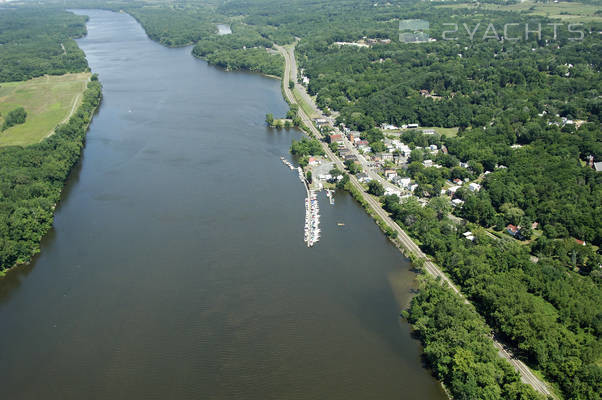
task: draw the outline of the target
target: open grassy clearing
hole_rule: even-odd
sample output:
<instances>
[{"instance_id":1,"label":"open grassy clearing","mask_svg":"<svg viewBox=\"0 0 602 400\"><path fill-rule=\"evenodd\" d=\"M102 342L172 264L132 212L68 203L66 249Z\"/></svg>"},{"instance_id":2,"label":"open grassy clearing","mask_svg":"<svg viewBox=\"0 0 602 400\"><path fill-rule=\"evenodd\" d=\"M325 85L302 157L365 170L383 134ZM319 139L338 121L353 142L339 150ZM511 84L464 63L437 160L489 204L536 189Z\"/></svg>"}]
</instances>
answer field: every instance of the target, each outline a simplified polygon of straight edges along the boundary
<instances>
[{"instance_id":1,"label":"open grassy clearing","mask_svg":"<svg viewBox=\"0 0 602 400\"><path fill-rule=\"evenodd\" d=\"M39 142L51 134L56 126L67 121L81 103L83 94L91 74L87 72L56 76L45 76L22 82L10 82L0 84L0 114L5 115L12 110L18 107L23 107L27 113L27 121L23 124L14 126L0 133L0 146L8 146L12 145L25 146ZM4 121L0 115L0 126Z\"/></svg>"},{"instance_id":2,"label":"open grassy clearing","mask_svg":"<svg viewBox=\"0 0 602 400\"><path fill-rule=\"evenodd\" d=\"M299 105L307 115L311 118L315 118L319 116L313 109L310 105L306 103L303 97L296 87L292 91L293 95L295 99Z\"/></svg>"},{"instance_id":3,"label":"open grassy clearing","mask_svg":"<svg viewBox=\"0 0 602 400\"><path fill-rule=\"evenodd\" d=\"M593 4L585 4L574 2L542 3L537 3L531 0L528 0L521 3L505 5L495 4L442 4L437 6L441 7L471 9L523 12L530 15L560 19L569 22L591 22L593 21L602 22L602 6Z\"/></svg>"},{"instance_id":4,"label":"open grassy clearing","mask_svg":"<svg viewBox=\"0 0 602 400\"><path fill-rule=\"evenodd\" d=\"M459 129L458 127L447 128L441 127L420 127L419 129L425 130L426 129L432 129L436 132L442 135L446 135L446 137L456 137Z\"/></svg>"}]
</instances>

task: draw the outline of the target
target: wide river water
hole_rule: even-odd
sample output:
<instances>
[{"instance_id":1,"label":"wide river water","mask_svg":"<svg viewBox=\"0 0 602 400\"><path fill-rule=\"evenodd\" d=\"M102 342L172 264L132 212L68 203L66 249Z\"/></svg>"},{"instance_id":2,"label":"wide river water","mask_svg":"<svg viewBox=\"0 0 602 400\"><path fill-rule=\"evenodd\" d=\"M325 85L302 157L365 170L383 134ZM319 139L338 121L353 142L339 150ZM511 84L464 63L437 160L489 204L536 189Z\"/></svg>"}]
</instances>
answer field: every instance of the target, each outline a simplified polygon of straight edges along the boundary
<instances>
[{"instance_id":1,"label":"wide river water","mask_svg":"<svg viewBox=\"0 0 602 400\"><path fill-rule=\"evenodd\" d=\"M295 173L279 162L299 131L273 131L264 126L266 112L283 115L287 110L278 81L252 74L224 72L190 56L191 48L169 49L150 41L138 23L128 15L101 11L81 11L90 16L88 36L78 41L104 86L104 100L90 128L81 163L72 174L56 216L55 227L43 243L41 255L30 265L17 268L0 281L0 391L3 399L381 399L445 399L440 386L422 365L419 344L398 314L410 299L414 277L405 258L388 242L365 212L346 193L338 193L333 207L320 196L323 238L310 250L303 243L304 189Z\"/></svg>"}]
</instances>

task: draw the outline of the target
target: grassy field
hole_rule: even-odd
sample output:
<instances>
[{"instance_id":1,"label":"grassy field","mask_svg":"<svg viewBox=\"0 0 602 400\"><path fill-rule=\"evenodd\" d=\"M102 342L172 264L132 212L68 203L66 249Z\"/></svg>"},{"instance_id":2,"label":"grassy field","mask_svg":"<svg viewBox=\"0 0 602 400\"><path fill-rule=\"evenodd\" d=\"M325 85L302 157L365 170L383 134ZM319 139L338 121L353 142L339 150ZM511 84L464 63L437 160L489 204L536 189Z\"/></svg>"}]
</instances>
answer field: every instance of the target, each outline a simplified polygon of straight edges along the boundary
<instances>
[{"instance_id":1,"label":"grassy field","mask_svg":"<svg viewBox=\"0 0 602 400\"><path fill-rule=\"evenodd\" d=\"M601 5L589 4L584 4L576 2L538 3L531 0L527 0L521 3L505 5L495 4L443 4L437 6L442 7L469 9L493 10L523 12L529 15L541 16L560 19L569 22L589 22L593 21L602 22L602 14L595 14L602 9Z\"/></svg>"},{"instance_id":2,"label":"grassy field","mask_svg":"<svg viewBox=\"0 0 602 400\"><path fill-rule=\"evenodd\" d=\"M430 129L432 129L436 132L442 135L446 135L446 137L453 137L457 136L458 131L458 127L449 128L439 127L420 127L419 130Z\"/></svg>"},{"instance_id":3,"label":"grassy field","mask_svg":"<svg viewBox=\"0 0 602 400\"><path fill-rule=\"evenodd\" d=\"M0 84L0 114L5 115L12 110L20 106L27 111L27 121L23 124L14 126L0 133L0 146L6 146L15 145L24 146L36 143L53 133L55 126L67 121L81 103L83 93L91 74L87 73L78 73L59 76L46 76L23 82L12 82ZM0 115L0 126L4 121Z\"/></svg>"},{"instance_id":4,"label":"grassy field","mask_svg":"<svg viewBox=\"0 0 602 400\"><path fill-rule=\"evenodd\" d=\"M296 87L292 91L293 95L295 99L299 105L303 110L310 118L314 118L319 117L319 113L318 115L309 104L307 104L303 97Z\"/></svg>"},{"instance_id":5,"label":"grassy field","mask_svg":"<svg viewBox=\"0 0 602 400\"><path fill-rule=\"evenodd\" d=\"M420 131L428 129L432 129L433 130L441 135L446 135L446 137L456 137L459 129L458 127L449 128L439 127L422 127L422 126L416 129L416 130ZM398 136L403 132L407 130L403 130L399 129L401 130L393 130L391 131L383 130L384 135L391 134Z\"/></svg>"}]
</instances>

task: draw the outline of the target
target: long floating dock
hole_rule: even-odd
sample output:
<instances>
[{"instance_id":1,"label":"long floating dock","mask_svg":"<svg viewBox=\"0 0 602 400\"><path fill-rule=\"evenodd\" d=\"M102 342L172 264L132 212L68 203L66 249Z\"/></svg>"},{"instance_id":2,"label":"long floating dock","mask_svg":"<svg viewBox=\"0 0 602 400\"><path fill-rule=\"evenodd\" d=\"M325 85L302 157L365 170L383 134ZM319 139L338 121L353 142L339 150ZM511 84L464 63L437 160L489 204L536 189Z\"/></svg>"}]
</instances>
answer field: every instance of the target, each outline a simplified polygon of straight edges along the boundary
<instances>
[{"instance_id":1,"label":"long floating dock","mask_svg":"<svg viewBox=\"0 0 602 400\"><path fill-rule=\"evenodd\" d=\"M308 247L311 247L320 240L320 231L319 224L320 220L319 209L319 205L316 193L310 189L309 184L304 176L302 168L298 167L297 169L299 178L303 184L306 190L307 196L305 200L305 213L304 236L304 240ZM280 157L282 162L292 170L296 168L284 157Z\"/></svg>"}]
</instances>

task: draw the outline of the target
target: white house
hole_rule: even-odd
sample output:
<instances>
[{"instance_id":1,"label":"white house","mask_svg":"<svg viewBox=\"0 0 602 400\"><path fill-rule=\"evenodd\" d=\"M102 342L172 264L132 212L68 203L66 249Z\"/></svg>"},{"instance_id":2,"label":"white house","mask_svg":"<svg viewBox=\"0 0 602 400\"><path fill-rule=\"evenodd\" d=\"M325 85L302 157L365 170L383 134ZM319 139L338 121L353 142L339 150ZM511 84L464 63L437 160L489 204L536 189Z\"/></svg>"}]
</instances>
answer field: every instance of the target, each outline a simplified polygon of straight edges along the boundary
<instances>
[{"instance_id":1,"label":"white house","mask_svg":"<svg viewBox=\"0 0 602 400\"><path fill-rule=\"evenodd\" d=\"M447 193L451 195L455 194L456 192L460 187L461 186L453 186L447 189Z\"/></svg>"},{"instance_id":2,"label":"white house","mask_svg":"<svg viewBox=\"0 0 602 400\"><path fill-rule=\"evenodd\" d=\"M471 231L466 231L468 232L464 232L463 235L467 240L474 241L475 239L475 237Z\"/></svg>"},{"instance_id":3,"label":"white house","mask_svg":"<svg viewBox=\"0 0 602 400\"><path fill-rule=\"evenodd\" d=\"M402 191L391 188L386 188L384 194L387 195L396 195L399 197L401 197L401 192Z\"/></svg>"},{"instance_id":4,"label":"white house","mask_svg":"<svg viewBox=\"0 0 602 400\"><path fill-rule=\"evenodd\" d=\"M473 182L468 185L469 190L471 190L473 192L477 192L481 189L481 185L478 184Z\"/></svg>"},{"instance_id":5,"label":"white house","mask_svg":"<svg viewBox=\"0 0 602 400\"><path fill-rule=\"evenodd\" d=\"M406 177L400 177L397 179L397 183L400 187L404 188L408 188L410 186L411 180L410 178Z\"/></svg>"},{"instance_id":6,"label":"white house","mask_svg":"<svg viewBox=\"0 0 602 400\"><path fill-rule=\"evenodd\" d=\"M463 205L464 203L464 201L460 199L455 199L451 201L453 206L458 207Z\"/></svg>"}]
</instances>

